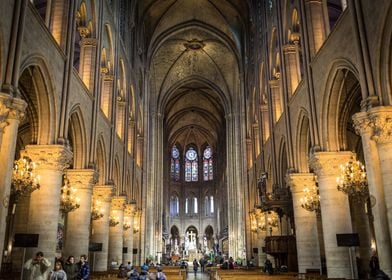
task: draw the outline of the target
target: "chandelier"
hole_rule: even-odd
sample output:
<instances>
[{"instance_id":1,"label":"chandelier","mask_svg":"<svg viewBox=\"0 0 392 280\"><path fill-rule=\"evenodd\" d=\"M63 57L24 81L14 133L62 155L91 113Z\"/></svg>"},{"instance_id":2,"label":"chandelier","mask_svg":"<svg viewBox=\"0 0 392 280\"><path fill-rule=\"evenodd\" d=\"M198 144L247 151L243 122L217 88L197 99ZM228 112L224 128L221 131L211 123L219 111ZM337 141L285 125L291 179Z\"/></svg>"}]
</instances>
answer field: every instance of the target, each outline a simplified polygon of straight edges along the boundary
<instances>
[{"instance_id":1,"label":"chandelier","mask_svg":"<svg viewBox=\"0 0 392 280\"><path fill-rule=\"evenodd\" d=\"M113 217L115 216L110 216L109 219L109 223L110 227L114 227L118 225L119 223L119 217L117 216Z\"/></svg>"},{"instance_id":2,"label":"chandelier","mask_svg":"<svg viewBox=\"0 0 392 280\"><path fill-rule=\"evenodd\" d=\"M61 190L61 196L60 209L64 214L75 210L80 207L80 198L75 196L77 190L71 186L70 187L69 181L66 177L65 175L64 177L64 184Z\"/></svg>"},{"instance_id":3,"label":"chandelier","mask_svg":"<svg viewBox=\"0 0 392 280\"><path fill-rule=\"evenodd\" d=\"M28 157L25 156L15 161L13 171L11 185L12 183L12 191L16 198L17 199L21 195L26 195L40 188L40 176L34 173L36 166L34 162Z\"/></svg>"},{"instance_id":4,"label":"chandelier","mask_svg":"<svg viewBox=\"0 0 392 280\"><path fill-rule=\"evenodd\" d=\"M316 186L315 186L311 188L306 188L303 190L304 194L303 198L300 199L301 207L306 210L311 212L315 211L317 213L315 214L320 214L320 196L318 192L318 190Z\"/></svg>"},{"instance_id":5,"label":"chandelier","mask_svg":"<svg viewBox=\"0 0 392 280\"><path fill-rule=\"evenodd\" d=\"M97 220L103 217L104 216L104 212L102 208L101 210L101 204L102 204L100 200L93 198L92 204L91 217L92 220Z\"/></svg>"},{"instance_id":6,"label":"chandelier","mask_svg":"<svg viewBox=\"0 0 392 280\"><path fill-rule=\"evenodd\" d=\"M337 185L337 189L343 192L347 195L356 199L362 200L368 198L368 186L366 173L364 165L358 161L349 161L344 165L340 165L341 175L336 179Z\"/></svg>"},{"instance_id":7,"label":"chandelier","mask_svg":"<svg viewBox=\"0 0 392 280\"><path fill-rule=\"evenodd\" d=\"M124 231L126 231L131 228L131 224L129 220L127 219L125 219L124 222L123 227Z\"/></svg>"},{"instance_id":8,"label":"chandelier","mask_svg":"<svg viewBox=\"0 0 392 280\"><path fill-rule=\"evenodd\" d=\"M278 214L275 212L268 212L267 222L270 227L278 227ZM264 226L265 228L265 224L264 222Z\"/></svg>"}]
</instances>

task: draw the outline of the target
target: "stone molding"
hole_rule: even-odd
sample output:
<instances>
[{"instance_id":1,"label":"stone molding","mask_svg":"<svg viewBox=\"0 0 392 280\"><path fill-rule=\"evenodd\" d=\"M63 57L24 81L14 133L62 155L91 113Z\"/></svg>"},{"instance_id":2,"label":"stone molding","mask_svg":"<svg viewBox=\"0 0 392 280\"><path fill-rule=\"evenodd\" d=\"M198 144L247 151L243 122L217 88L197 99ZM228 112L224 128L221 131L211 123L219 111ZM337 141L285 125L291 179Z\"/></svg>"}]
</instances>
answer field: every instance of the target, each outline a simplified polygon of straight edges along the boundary
<instances>
[{"instance_id":1,"label":"stone molding","mask_svg":"<svg viewBox=\"0 0 392 280\"><path fill-rule=\"evenodd\" d=\"M69 164L72 159L72 153L69 148L62 145L27 145L25 150L21 151L21 156L27 155L33 161L37 164L37 170L44 169L60 171L64 171L65 169L69 167Z\"/></svg>"},{"instance_id":2,"label":"stone molding","mask_svg":"<svg viewBox=\"0 0 392 280\"><path fill-rule=\"evenodd\" d=\"M287 184L290 186L290 189L292 193L302 193L304 188L310 188L315 186L315 174L313 173L290 173L292 174L287 174L286 179Z\"/></svg>"},{"instance_id":3,"label":"stone molding","mask_svg":"<svg viewBox=\"0 0 392 280\"><path fill-rule=\"evenodd\" d=\"M339 173L340 168L340 164L344 164L351 159L355 159L355 153L348 151L343 151L339 152L316 152L312 154L309 160L309 164L310 166L318 176L334 176Z\"/></svg>"},{"instance_id":4,"label":"stone molding","mask_svg":"<svg viewBox=\"0 0 392 280\"><path fill-rule=\"evenodd\" d=\"M80 44L82 47L89 46L95 46L93 47L97 46L97 39L93 38L83 38L80 40Z\"/></svg>"},{"instance_id":5,"label":"stone molding","mask_svg":"<svg viewBox=\"0 0 392 280\"><path fill-rule=\"evenodd\" d=\"M112 197L114 193L114 186L112 185L104 185L100 186L94 186L93 189L93 197L96 199L103 199L104 202L106 202L110 203L112 199Z\"/></svg>"},{"instance_id":6,"label":"stone molding","mask_svg":"<svg viewBox=\"0 0 392 280\"><path fill-rule=\"evenodd\" d=\"M126 197L124 196L114 196L113 198L112 196L111 209L112 210L124 210L126 201Z\"/></svg>"},{"instance_id":7,"label":"stone molding","mask_svg":"<svg viewBox=\"0 0 392 280\"><path fill-rule=\"evenodd\" d=\"M92 186L96 183L98 178L98 174L95 170L91 169L69 169L65 171L65 172L70 184L78 189L92 189Z\"/></svg>"},{"instance_id":8,"label":"stone molding","mask_svg":"<svg viewBox=\"0 0 392 280\"><path fill-rule=\"evenodd\" d=\"M284 54L296 53L298 49L298 45L292 44L287 44L285 45L284 45L282 49L283 49Z\"/></svg>"}]
</instances>

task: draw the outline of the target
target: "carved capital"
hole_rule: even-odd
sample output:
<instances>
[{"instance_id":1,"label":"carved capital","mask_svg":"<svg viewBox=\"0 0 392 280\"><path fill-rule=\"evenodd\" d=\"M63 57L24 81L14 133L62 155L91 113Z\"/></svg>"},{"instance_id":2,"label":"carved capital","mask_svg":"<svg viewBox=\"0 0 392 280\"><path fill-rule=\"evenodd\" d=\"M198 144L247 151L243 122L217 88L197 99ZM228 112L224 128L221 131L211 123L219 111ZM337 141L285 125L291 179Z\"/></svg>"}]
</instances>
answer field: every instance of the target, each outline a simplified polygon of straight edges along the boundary
<instances>
[{"instance_id":1,"label":"carved capital","mask_svg":"<svg viewBox=\"0 0 392 280\"><path fill-rule=\"evenodd\" d=\"M280 84L279 79L271 79L273 80L269 80L270 89L271 88L279 88Z\"/></svg>"},{"instance_id":2,"label":"carved capital","mask_svg":"<svg viewBox=\"0 0 392 280\"><path fill-rule=\"evenodd\" d=\"M372 132L372 125L370 120L368 116L368 113L364 112L360 112L355 114L354 114L352 118L353 120L353 125L357 134L361 136L365 134L373 133Z\"/></svg>"},{"instance_id":3,"label":"carved capital","mask_svg":"<svg viewBox=\"0 0 392 280\"><path fill-rule=\"evenodd\" d=\"M91 46L97 46L97 40L94 38L82 38L80 42L80 44L82 47Z\"/></svg>"},{"instance_id":4,"label":"carved capital","mask_svg":"<svg viewBox=\"0 0 392 280\"><path fill-rule=\"evenodd\" d=\"M94 199L102 200L103 201L109 203L111 202L114 191L114 186L112 185L104 185L100 186L94 186L93 189L93 195Z\"/></svg>"},{"instance_id":5,"label":"carved capital","mask_svg":"<svg viewBox=\"0 0 392 280\"><path fill-rule=\"evenodd\" d=\"M2 131L8 124L7 119L15 119L20 121L24 119L25 114L25 110L27 106L27 103L23 100L18 98L14 98L8 94L0 93L0 131Z\"/></svg>"},{"instance_id":6,"label":"carved capital","mask_svg":"<svg viewBox=\"0 0 392 280\"><path fill-rule=\"evenodd\" d=\"M69 163L72 158L72 153L69 148L62 145L27 145L25 150L21 151L21 155L28 156L31 160L37 164L37 170L44 169L50 170L63 171L69 167Z\"/></svg>"},{"instance_id":7,"label":"carved capital","mask_svg":"<svg viewBox=\"0 0 392 280\"><path fill-rule=\"evenodd\" d=\"M316 152L312 154L309 160L309 164L314 171L319 177L326 176L336 176L340 171L340 164L344 164L350 160L355 159L355 153L348 151L344 151L340 152Z\"/></svg>"},{"instance_id":8,"label":"carved capital","mask_svg":"<svg viewBox=\"0 0 392 280\"><path fill-rule=\"evenodd\" d=\"M372 139L378 143L384 144L388 143L392 143L392 106L379 106L369 110L369 117L373 131Z\"/></svg>"},{"instance_id":9,"label":"carved capital","mask_svg":"<svg viewBox=\"0 0 392 280\"><path fill-rule=\"evenodd\" d=\"M111 210L124 210L125 205L126 201L126 197L124 196L116 196L112 198L111 206Z\"/></svg>"},{"instance_id":10,"label":"carved capital","mask_svg":"<svg viewBox=\"0 0 392 280\"><path fill-rule=\"evenodd\" d=\"M78 189L91 189L93 185L97 182L98 177L98 173L95 170L91 169L69 169L65 171L67 178L69 181L70 185L75 187Z\"/></svg>"},{"instance_id":11,"label":"carved capital","mask_svg":"<svg viewBox=\"0 0 392 280\"><path fill-rule=\"evenodd\" d=\"M287 44L283 46L283 50L284 54L296 53L298 48L298 45L291 44Z\"/></svg>"},{"instance_id":12,"label":"carved capital","mask_svg":"<svg viewBox=\"0 0 392 280\"><path fill-rule=\"evenodd\" d=\"M287 174L286 179L287 184L289 185L292 193L302 193L304 188L310 188L314 186L315 186L315 175L312 173L289 173L291 174Z\"/></svg>"},{"instance_id":13,"label":"carved capital","mask_svg":"<svg viewBox=\"0 0 392 280\"><path fill-rule=\"evenodd\" d=\"M133 217L134 215L135 210L136 212L136 205L131 203L132 204L126 204L125 207L124 211L124 215L128 217Z\"/></svg>"}]
</instances>

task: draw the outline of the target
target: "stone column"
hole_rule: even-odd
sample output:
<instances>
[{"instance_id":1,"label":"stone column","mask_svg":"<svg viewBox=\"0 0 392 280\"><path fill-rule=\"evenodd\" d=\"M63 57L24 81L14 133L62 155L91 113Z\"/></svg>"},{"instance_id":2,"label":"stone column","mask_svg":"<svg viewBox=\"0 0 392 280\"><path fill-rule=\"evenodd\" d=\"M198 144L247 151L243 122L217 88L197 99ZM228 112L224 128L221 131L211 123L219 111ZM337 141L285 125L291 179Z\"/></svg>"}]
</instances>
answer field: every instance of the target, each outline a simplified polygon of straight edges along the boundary
<instances>
[{"instance_id":1,"label":"stone column","mask_svg":"<svg viewBox=\"0 0 392 280\"><path fill-rule=\"evenodd\" d=\"M301 79L301 75L299 59L299 45L295 44L288 44L284 46L283 45L283 50L285 62L285 69L287 80L287 90L290 97L295 91Z\"/></svg>"},{"instance_id":2,"label":"stone column","mask_svg":"<svg viewBox=\"0 0 392 280\"><path fill-rule=\"evenodd\" d=\"M94 259L91 264L92 265L91 269L94 271L107 271L108 267L108 257L109 235L109 224L110 208L113 191L114 187L111 185L104 185L100 186L93 186L93 197L101 202L101 208L103 212L104 216L101 218L92 222L92 232L91 241L95 243L102 243L102 251L94 253Z\"/></svg>"},{"instance_id":3,"label":"stone column","mask_svg":"<svg viewBox=\"0 0 392 280\"><path fill-rule=\"evenodd\" d=\"M97 179L97 174L94 170L84 169L70 169L65 172L70 185L76 189L76 196L80 198L80 208L68 213L67 216L65 228L66 232L65 239L65 245L63 251L63 256L67 257L71 255L78 257L82 254L88 254L89 241L90 235L91 207L93 187Z\"/></svg>"},{"instance_id":4,"label":"stone column","mask_svg":"<svg viewBox=\"0 0 392 280\"><path fill-rule=\"evenodd\" d=\"M388 226L387 210L382 179L379 154L377 148L377 143L372 139L373 133L373 126L366 112L361 112L353 115L354 124L357 134L361 135L362 143L364 154L369 190L371 196L375 203L372 209L377 251L380 263L380 268L390 276L392 276L392 248L390 232Z\"/></svg>"},{"instance_id":5,"label":"stone column","mask_svg":"<svg viewBox=\"0 0 392 280\"><path fill-rule=\"evenodd\" d=\"M138 209L134 212L133 223L133 248L136 249L137 249L137 254L133 256L134 261L134 265L141 265L144 261L145 260L141 260L141 246L140 242L141 238L140 239L141 231L140 227L141 223L141 219L142 211L139 209Z\"/></svg>"},{"instance_id":6,"label":"stone column","mask_svg":"<svg viewBox=\"0 0 392 280\"><path fill-rule=\"evenodd\" d=\"M323 0L305 0L305 7L307 12L306 15L307 16L306 20L309 27L309 42L311 50L311 56L313 57L318 51L324 42L326 37L326 27L324 17L323 4Z\"/></svg>"},{"instance_id":7,"label":"stone column","mask_svg":"<svg viewBox=\"0 0 392 280\"><path fill-rule=\"evenodd\" d=\"M144 138L142 136L138 135L137 138L137 144L136 159L136 163L140 168L142 165L143 158L143 154Z\"/></svg>"},{"instance_id":8,"label":"stone column","mask_svg":"<svg viewBox=\"0 0 392 280\"><path fill-rule=\"evenodd\" d=\"M14 161L18 127L21 120L24 116L24 112L27 105L23 100L11 97L11 96L0 92L0 187L0 198L3 203L0 209L0 251L2 254L4 245L6 226L6 219L8 210L8 206L13 166Z\"/></svg>"},{"instance_id":9,"label":"stone column","mask_svg":"<svg viewBox=\"0 0 392 280\"><path fill-rule=\"evenodd\" d=\"M320 248L318 240L317 221L316 212L310 212L301 207L301 199L304 193L303 190L307 188L311 189L315 187L315 178L313 173L293 173L288 175L288 185L290 186L292 195L293 202L294 218L296 226L296 232L295 232L297 248L298 268L298 273L306 273L306 269L319 269L321 272L321 265Z\"/></svg>"},{"instance_id":10,"label":"stone column","mask_svg":"<svg viewBox=\"0 0 392 280\"><path fill-rule=\"evenodd\" d=\"M68 164L72 158L72 152L67 148L61 145L28 145L22 154L31 158L37 165L36 169L39 176L40 174L40 189L31 194L29 215L28 220L28 227L29 233L39 234L38 248L32 248L27 250L27 257L31 257L38 251L42 251L48 260L54 260L56 250L60 203L61 188L63 181L63 171L69 166Z\"/></svg>"},{"instance_id":11,"label":"stone column","mask_svg":"<svg viewBox=\"0 0 392 280\"><path fill-rule=\"evenodd\" d=\"M262 126L263 140L263 144L270 136L269 117L268 107L267 103L260 106L260 107L262 118Z\"/></svg>"},{"instance_id":12,"label":"stone column","mask_svg":"<svg viewBox=\"0 0 392 280\"><path fill-rule=\"evenodd\" d=\"M337 190L336 179L340 174L340 165L344 164L354 157L353 152L315 152L310 159L310 165L318 176L322 220L323 233L324 239L327 268L329 278L343 278L352 279L349 251L348 247L338 247L337 244L336 234L347 233L352 233L352 229L351 220L348 197L344 193ZM356 269L355 259L353 262L354 271Z\"/></svg>"},{"instance_id":13,"label":"stone column","mask_svg":"<svg viewBox=\"0 0 392 280\"><path fill-rule=\"evenodd\" d=\"M269 81L270 89L271 89L272 101L273 114L274 118L273 123L276 123L279 119L282 114L282 101L280 89L280 80L276 79L274 79Z\"/></svg>"},{"instance_id":14,"label":"stone column","mask_svg":"<svg viewBox=\"0 0 392 280\"><path fill-rule=\"evenodd\" d=\"M123 263L126 264L129 262L133 263L133 226L134 220L135 204L126 204L124 212L124 234L123 239L124 245L127 249L127 253L123 253Z\"/></svg>"},{"instance_id":15,"label":"stone column","mask_svg":"<svg viewBox=\"0 0 392 280\"><path fill-rule=\"evenodd\" d=\"M109 247L108 256L109 266L114 260L119 266L122 262L123 254L123 232L124 212L124 208L126 200L126 196L116 196L112 198L111 206L110 215L114 220L117 224L112 223L113 220L109 221L110 226L109 231Z\"/></svg>"},{"instance_id":16,"label":"stone column","mask_svg":"<svg viewBox=\"0 0 392 280\"><path fill-rule=\"evenodd\" d=\"M80 57L79 74L82 80L91 93L94 90L95 74L96 61L95 63L96 54L97 40L94 38L81 38L80 44L81 48L80 53Z\"/></svg>"}]
</instances>

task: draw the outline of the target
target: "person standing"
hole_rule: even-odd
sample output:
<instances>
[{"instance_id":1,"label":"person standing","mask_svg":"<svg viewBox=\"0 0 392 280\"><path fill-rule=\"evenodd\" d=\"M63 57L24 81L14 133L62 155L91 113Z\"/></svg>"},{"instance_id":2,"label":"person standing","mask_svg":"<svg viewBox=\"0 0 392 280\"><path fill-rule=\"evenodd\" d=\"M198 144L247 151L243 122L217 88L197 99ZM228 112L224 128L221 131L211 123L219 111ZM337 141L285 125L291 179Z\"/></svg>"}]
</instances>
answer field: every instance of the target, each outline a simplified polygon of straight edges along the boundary
<instances>
[{"instance_id":1,"label":"person standing","mask_svg":"<svg viewBox=\"0 0 392 280\"><path fill-rule=\"evenodd\" d=\"M48 275L50 270L50 266L51 264L45 257L44 259L44 254L41 252L37 252L35 258L32 258L27 261L24 265L24 269L26 270L26 274L24 279L31 280L44 280L48 279Z\"/></svg>"},{"instance_id":2,"label":"person standing","mask_svg":"<svg viewBox=\"0 0 392 280\"><path fill-rule=\"evenodd\" d=\"M87 256L84 254L83 253L80 257L79 266L79 270L78 275L76 279L81 280L89 280L90 278L89 279L90 274L90 270L89 265L87 261Z\"/></svg>"},{"instance_id":3,"label":"person standing","mask_svg":"<svg viewBox=\"0 0 392 280\"><path fill-rule=\"evenodd\" d=\"M49 280L67 280L67 276L65 271L63 270L62 263L60 261L56 261L54 269L51 273L50 276Z\"/></svg>"},{"instance_id":4,"label":"person standing","mask_svg":"<svg viewBox=\"0 0 392 280\"><path fill-rule=\"evenodd\" d=\"M193 264L193 268L195 275L196 275L198 268L199 264L197 260L195 259L194 258Z\"/></svg>"},{"instance_id":5,"label":"person standing","mask_svg":"<svg viewBox=\"0 0 392 280\"><path fill-rule=\"evenodd\" d=\"M76 280L79 271L78 266L75 262L75 260L74 256L69 256L66 262L65 261L64 270L65 271L67 275L67 279L70 280Z\"/></svg>"},{"instance_id":6,"label":"person standing","mask_svg":"<svg viewBox=\"0 0 392 280\"><path fill-rule=\"evenodd\" d=\"M374 251L370 259L369 266L370 271L370 275L371 277L375 277L376 276L378 271L380 270L379 261L378 256L377 258L377 253Z\"/></svg>"}]
</instances>

